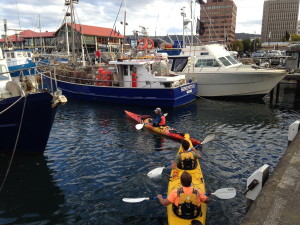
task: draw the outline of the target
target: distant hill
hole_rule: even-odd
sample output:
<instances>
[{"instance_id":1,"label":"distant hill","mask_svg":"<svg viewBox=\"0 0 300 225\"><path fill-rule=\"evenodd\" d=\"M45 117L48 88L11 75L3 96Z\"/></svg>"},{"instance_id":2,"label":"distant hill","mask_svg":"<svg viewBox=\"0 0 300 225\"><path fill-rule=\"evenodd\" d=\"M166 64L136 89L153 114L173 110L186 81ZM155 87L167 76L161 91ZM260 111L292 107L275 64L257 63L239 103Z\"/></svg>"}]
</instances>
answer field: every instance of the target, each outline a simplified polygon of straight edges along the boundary
<instances>
[{"instance_id":1,"label":"distant hill","mask_svg":"<svg viewBox=\"0 0 300 225\"><path fill-rule=\"evenodd\" d=\"M153 39L155 43L162 43L162 40L169 43L171 38L174 41L181 41L183 40L183 36L181 35L171 35L167 36L150 36L149 38ZM240 33L236 33L235 35L235 39L240 40L249 39L253 39L260 38L261 35L259 34ZM127 39L135 39L135 37L131 35L126 35ZM190 39L191 41L191 37L190 35L186 35L185 37L187 42L188 40L188 43ZM195 44L196 43L198 42L197 38L193 38Z\"/></svg>"},{"instance_id":2,"label":"distant hill","mask_svg":"<svg viewBox=\"0 0 300 225\"><path fill-rule=\"evenodd\" d=\"M236 33L235 35L235 39L240 40L249 39L253 39L260 38L261 36L260 34L256 34L242 33Z\"/></svg>"}]
</instances>

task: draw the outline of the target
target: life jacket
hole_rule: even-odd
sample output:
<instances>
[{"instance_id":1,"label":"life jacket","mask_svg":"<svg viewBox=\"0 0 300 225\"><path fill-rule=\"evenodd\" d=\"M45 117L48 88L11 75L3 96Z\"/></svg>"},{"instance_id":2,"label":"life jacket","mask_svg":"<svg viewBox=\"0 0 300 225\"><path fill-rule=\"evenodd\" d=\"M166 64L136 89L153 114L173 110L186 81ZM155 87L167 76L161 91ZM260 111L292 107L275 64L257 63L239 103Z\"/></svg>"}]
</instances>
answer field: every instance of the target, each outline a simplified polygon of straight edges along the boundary
<instances>
[{"instance_id":1,"label":"life jacket","mask_svg":"<svg viewBox=\"0 0 300 225\"><path fill-rule=\"evenodd\" d=\"M190 170L195 169L197 165L197 161L194 156L193 152L184 152L180 153L181 158L178 164L177 165L178 168L181 169L186 170Z\"/></svg>"},{"instance_id":2,"label":"life jacket","mask_svg":"<svg viewBox=\"0 0 300 225\"><path fill-rule=\"evenodd\" d=\"M193 219L199 217L197 216L202 216L201 207L200 205L198 208L196 199L197 201L198 192L197 190L193 188L193 190L192 194L185 194L182 187L178 188L177 194L179 197L179 202L177 207L174 203L172 206L173 211L175 214L177 216L183 219Z\"/></svg>"},{"instance_id":3,"label":"life jacket","mask_svg":"<svg viewBox=\"0 0 300 225\"><path fill-rule=\"evenodd\" d=\"M159 124L157 125L162 126L166 125L166 118L163 114L161 117L161 120Z\"/></svg>"}]
</instances>

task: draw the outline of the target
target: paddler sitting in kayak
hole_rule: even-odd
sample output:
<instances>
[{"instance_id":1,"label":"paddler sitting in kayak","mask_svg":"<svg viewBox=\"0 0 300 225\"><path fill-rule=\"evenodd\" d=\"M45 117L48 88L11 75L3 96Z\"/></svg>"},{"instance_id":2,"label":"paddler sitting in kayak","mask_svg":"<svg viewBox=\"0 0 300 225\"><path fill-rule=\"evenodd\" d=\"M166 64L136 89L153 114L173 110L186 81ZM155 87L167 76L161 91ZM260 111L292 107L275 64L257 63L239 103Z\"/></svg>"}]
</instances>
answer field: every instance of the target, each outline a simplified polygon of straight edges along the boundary
<instances>
[{"instance_id":1,"label":"paddler sitting in kayak","mask_svg":"<svg viewBox=\"0 0 300 225\"><path fill-rule=\"evenodd\" d=\"M191 170L196 168L197 166L197 159L201 158L202 157L201 155L194 147L190 148L190 144L189 141L183 139L181 144L183 148L183 152L180 152L182 153L176 155L175 160L175 161L171 160L172 165L172 169L174 169L177 167L180 169L187 170Z\"/></svg>"},{"instance_id":2,"label":"paddler sitting in kayak","mask_svg":"<svg viewBox=\"0 0 300 225\"><path fill-rule=\"evenodd\" d=\"M182 187L173 190L168 197L164 199L161 195L156 195L162 205L167 206L173 204L172 208L174 213L179 217L185 219L193 219L201 215L201 202L208 203L210 202L210 199L206 196L199 190L191 186L192 182L192 176L188 172L184 171L181 176L180 179Z\"/></svg>"},{"instance_id":3,"label":"paddler sitting in kayak","mask_svg":"<svg viewBox=\"0 0 300 225\"><path fill-rule=\"evenodd\" d=\"M152 122L152 125L155 127L165 126L166 124L166 116L162 113L161 108L156 108L154 111L156 115Z\"/></svg>"}]
</instances>

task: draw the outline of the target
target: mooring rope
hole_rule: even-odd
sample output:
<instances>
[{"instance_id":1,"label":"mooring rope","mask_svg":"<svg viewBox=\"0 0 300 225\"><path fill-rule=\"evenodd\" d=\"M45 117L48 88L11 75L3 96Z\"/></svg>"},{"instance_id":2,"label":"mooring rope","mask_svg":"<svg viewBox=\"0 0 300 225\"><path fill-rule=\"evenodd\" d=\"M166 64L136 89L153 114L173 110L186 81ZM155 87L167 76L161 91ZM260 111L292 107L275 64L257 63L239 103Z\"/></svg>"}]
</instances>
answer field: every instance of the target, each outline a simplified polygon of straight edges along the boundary
<instances>
[{"instance_id":1,"label":"mooring rope","mask_svg":"<svg viewBox=\"0 0 300 225\"><path fill-rule=\"evenodd\" d=\"M2 111L1 110L0 115L6 111L13 106L24 97L22 96L21 95L19 99L18 99L12 104L8 107Z\"/></svg>"},{"instance_id":2,"label":"mooring rope","mask_svg":"<svg viewBox=\"0 0 300 225\"><path fill-rule=\"evenodd\" d=\"M18 142L19 137L23 121L23 117L24 115L25 109L27 98L28 97L24 96L24 101L22 113L19 127L15 143L14 148L9 164L4 178L0 188L0 194L3 188L9 172L15 153ZM19 101L22 97L21 97L17 100ZM16 103L15 101L14 105Z\"/></svg>"}]
</instances>

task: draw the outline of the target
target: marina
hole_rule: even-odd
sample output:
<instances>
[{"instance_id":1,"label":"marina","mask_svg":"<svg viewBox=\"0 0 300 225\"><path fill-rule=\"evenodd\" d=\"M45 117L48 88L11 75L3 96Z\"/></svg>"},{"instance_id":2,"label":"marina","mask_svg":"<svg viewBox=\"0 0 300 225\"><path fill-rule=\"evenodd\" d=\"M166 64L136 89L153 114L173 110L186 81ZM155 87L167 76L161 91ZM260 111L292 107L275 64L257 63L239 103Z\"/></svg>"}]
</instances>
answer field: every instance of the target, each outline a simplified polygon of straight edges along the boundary
<instances>
[{"instance_id":1,"label":"marina","mask_svg":"<svg viewBox=\"0 0 300 225\"><path fill-rule=\"evenodd\" d=\"M104 104L82 101L70 101L63 107L58 108L44 156L36 157L19 156L15 159L6 182L1 193L1 224L21 223L26 224L52 223L105 224L167 224L166 208L154 200L142 202L134 205L122 202L123 197L133 198L167 193L168 179L162 176L154 180L148 178L147 173L153 169L164 165L174 158L180 143L146 130L137 130L134 122L125 115L124 110L152 115L153 108L110 104ZM234 199L224 200L212 197L212 202L207 205L207 225L226 224L238 225L246 214L246 200L243 194L246 187L246 181L253 171L266 163L270 166L271 174L287 148L287 135L289 125L299 118L300 109L298 99L295 94L295 86L285 84L281 86L279 101L276 105L268 105L269 96L265 97L262 102L247 102L198 99L191 104L174 109L168 109L167 123L184 132L189 132L191 136L201 140L212 133L216 135L214 140L204 145L201 151L201 165L205 180L207 191L211 192L224 187L234 187L237 191L237 195ZM9 156L1 155L1 181L8 164ZM167 168L167 173L171 170Z\"/></svg>"},{"instance_id":2,"label":"marina","mask_svg":"<svg viewBox=\"0 0 300 225\"><path fill-rule=\"evenodd\" d=\"M200 0L174 3L158 1L163 13L156 9L157 16L155 25L148 3L122 0L119 5L112 1L99 4L95 2L74 0L63 0L59 6L49 2L37 3L35 9L47 8L48 27L57 31L42 32L40 13L34 30L21 29L21 22L26 16L19 15L18 2L16 6L20 29L10 28L17 24L14 18L12 23L4 19L4 30L0 42L0 224L31 224L172 225L206 225L297 224L300 219L298 212L300 198L299 194L300 98L299 74L300 51L299 44L300 36L292 28L299 13L299 0L264 0L261 35L244 34L243 41L236 32L238 0ZM59 23L53 26L56 15L53 8L63 10ZM278 28L276 23L292 25ZM137 23L145 22L149 28ZM31 6L30 0L23 6ZM275 24L267 23L279 19Z\"/></svg>"}]
</instances>

